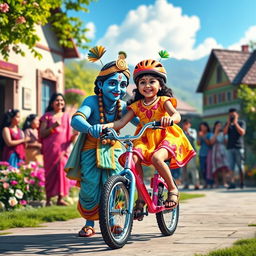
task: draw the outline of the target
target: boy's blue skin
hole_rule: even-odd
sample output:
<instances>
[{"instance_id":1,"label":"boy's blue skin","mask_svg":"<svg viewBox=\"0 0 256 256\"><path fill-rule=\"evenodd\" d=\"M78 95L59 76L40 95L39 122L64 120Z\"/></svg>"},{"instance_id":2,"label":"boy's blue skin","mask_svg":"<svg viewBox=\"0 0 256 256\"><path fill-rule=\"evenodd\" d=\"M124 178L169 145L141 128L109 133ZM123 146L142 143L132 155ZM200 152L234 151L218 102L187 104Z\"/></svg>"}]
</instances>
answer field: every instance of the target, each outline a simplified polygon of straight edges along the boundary
<instances>
[{"instance_id":1,"label":"boy's blue skin","mask_svg":"<svg viewBox=\"0 0 256 256\"><path fill-rule=\"evenodd\" d=\"M82 104L78 110L78 112L82 112L86 116L86 120L80 116L74 116L72 119L71 126L75 129L80 132L87 133L89 132L94 138L99 138L100 134L102 131L102 125L100 124L100 120L98 100L98 95L93 95L95 96L90 96L85 99ZM102 95L104 107L104 111L110 111L114 109L118 100L122 98L126 94L127 80L126 76L122 73L116 73L116 74L104 81L105 82L98 81L97 85L102 91L103 97ZM108 122L114 121L115 113L111 114L104 113ZM122 111L123 116L127 112L126 107L126 103L123 101L121 101Z\"/></svg>"},{"instance_id":2,"label":"boy's blue skin","mask_svg":"<svg viewBox=\"0 0 256 256\"><path fill-rule=\"evenodd\" d=\"M84 133L90 133L94 138L99 138L100 134L102 131L102 126L100 123L100 115L99 110L98 95L94 95L86 98L83 102L78 111L82 113L86 116L86 121L82 116L76 115L72 118L71 126L78 131ZM97 82L97 86L101 89L104 107L105 115L107 119L107 122L113 122L115 118L116 111L112 114L105 113L112 110L116 107L117 101L121 99L125 94L128 83L127 78L123 73L116 73L103 82L99 81ZM126 106L126 102L121 100L122 112L123 116L127 111ZM90 220L87 220L85 225L94 227L94 221ZM139 120L136 118L131 121L135 125L139 124Z\"/></svg>"}]
</instances>

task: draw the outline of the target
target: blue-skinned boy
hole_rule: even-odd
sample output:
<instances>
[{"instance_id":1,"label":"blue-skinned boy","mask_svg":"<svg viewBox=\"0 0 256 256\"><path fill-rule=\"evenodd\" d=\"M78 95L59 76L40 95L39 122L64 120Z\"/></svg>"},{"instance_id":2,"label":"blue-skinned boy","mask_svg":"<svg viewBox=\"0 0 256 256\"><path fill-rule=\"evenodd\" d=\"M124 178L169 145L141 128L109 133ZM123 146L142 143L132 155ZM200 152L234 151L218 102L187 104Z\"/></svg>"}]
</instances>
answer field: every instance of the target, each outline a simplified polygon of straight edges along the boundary
<instances>
[{"instance_id":1,"label":"blue-skinned boy","mask_svg":"<svg viewBox=\"0 0 256 256\"><path fill-rule=\"evenodd\" d=\"M102 130L102 124L112 122L120 118L126 113L126 103L121 100L125 93L129 82L130 72L122 54L117 61L113 61L104 65L96 79L94 91L96 95L87 97L74 115L71 123L72 127L81 133L78 140L75 145L68 162L66 166L67 176L72 179L77 179L80 183L80 189L78 207L80 213L86 220L85 226L79 231L78 235L84 237L88 237L95 234L94 221L98 219L99 202L102 187L108 177L116 174L121 170L121 166L118 162L118 158L123 151L119 142L115 141L101 141L99 137ZM133 123L137 124L137 120L133 120Z\"/></svg>"}]
</instances>

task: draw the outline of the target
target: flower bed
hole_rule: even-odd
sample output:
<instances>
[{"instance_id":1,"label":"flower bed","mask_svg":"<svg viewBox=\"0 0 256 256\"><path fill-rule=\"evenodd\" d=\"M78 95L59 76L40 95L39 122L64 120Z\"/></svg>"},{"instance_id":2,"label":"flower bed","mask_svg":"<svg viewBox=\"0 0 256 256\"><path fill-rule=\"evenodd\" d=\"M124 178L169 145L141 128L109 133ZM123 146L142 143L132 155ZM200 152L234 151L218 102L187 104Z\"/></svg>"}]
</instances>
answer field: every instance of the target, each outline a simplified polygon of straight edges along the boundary
<instances>
[{"instance_id":1,"label":"flower bed","mask_svg":"<svg viewBox=\"0 0 256 256\"><path fill-rule=\"evenodd\" d=\"M18 208L24 207L33 201L43 200L44 194L44 186L45 182L44 173L44 169L39 166L35 163L31 163L27 165L21 164L19 168L14 168L7 163L9 162L0 162L0 210L10 210Z\"/></svg>"}]
</instances>

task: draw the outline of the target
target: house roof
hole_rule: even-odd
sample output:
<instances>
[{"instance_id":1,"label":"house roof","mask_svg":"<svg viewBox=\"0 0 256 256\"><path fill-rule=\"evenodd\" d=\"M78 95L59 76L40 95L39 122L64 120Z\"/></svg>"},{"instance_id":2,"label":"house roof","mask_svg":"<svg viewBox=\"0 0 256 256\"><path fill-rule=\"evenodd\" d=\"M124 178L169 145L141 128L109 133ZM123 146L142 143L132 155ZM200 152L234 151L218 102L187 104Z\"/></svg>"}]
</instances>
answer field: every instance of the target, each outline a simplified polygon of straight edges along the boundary
<instances>
[{"instance_id":1,"label":"house roof","mask_svg":"<svg viewBox=\"0 0 256 256\"><path fill-rule=\"evenodd\" d=\"M226 50L218 49L213 49L210 55L204 71L198 86L197 92L203 92L205 86L208 80L211 67L215 61L218 61L229 80L232 84L236 81L237 84L241 81L246 77L246 81L254 82L256 85L255 64L255 50L253 53L241 51ZM254 59L254 65L251 63ZM254 58L252 58L253 54Z\"/></svg>"},{"instance_id":2,"label":"house roof","mask_svg":"<svg viewBox=\"0 0 256 256\"><path fill-rule=\"evenodd\" d=\"M64 58L79 58L80 56L79 52L78 51L77 47L73 39L70 39L70 42L71 40L73 46L72 48L64 47L63 46Z\"/></svg>"},{"instance_id":3,"label":"house roof","mask_svg":"<svg viewBox=\"0 0 256 256\"><path fill-rule=\"evenodd\" d=\"M245 63L234 79L233 82L235 84L242 84L255 85L256 83L256 49L250 56Z\"/></svg>"}]
</instances>

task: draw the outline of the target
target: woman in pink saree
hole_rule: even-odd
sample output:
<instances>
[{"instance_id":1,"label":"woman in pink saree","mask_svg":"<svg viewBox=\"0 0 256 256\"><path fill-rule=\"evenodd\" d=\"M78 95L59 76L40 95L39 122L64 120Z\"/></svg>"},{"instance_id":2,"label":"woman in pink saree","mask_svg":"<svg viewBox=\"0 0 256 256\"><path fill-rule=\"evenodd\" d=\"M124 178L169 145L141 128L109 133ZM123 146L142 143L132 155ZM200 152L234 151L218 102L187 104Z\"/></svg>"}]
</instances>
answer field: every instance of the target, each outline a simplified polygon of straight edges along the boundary
<instances>
[{"instance_id":1,"label":"woman in pink saree","mask_svg":"<svg viewBox=\"0 0 256 256\"><path fill-rule=\"evenodd\" d=\"M41 117L40 122L40 136L42 143L42 151L44 160L45 176L46 204L46 206L51 206L51 198L58 195L57 204L64 206L68 204L63 200L63 197L67 196L69 192L69 182L66 176L64 171L64 167L68 159L69 147L71 143L75 138L76 134L72 134L72 129L70 125L70 118L68 114L64 112L65 110L65 105L64 96L59 93L54 93L51 98L45 114Z\"/></svg>"}]
</instances>

